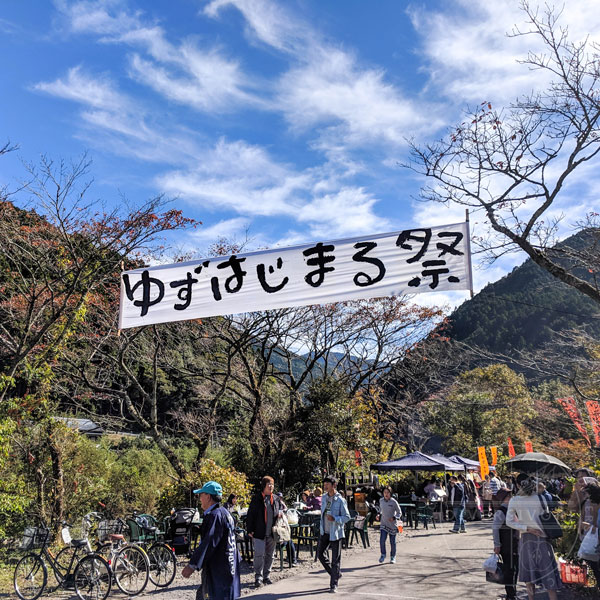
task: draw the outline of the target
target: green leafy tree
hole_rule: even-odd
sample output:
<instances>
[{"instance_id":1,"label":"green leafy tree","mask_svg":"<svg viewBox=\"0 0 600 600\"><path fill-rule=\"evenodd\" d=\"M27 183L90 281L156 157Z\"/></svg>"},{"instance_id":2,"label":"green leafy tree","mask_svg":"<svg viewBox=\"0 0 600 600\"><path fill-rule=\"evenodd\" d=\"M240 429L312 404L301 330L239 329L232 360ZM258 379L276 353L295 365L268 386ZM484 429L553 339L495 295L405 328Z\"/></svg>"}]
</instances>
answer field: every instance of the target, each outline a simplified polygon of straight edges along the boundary
<instances>
[{"instance_id":1,"label":"green leafy tree","mask_svg":"<svg viewBox=\"0 0 600 600\"><path fill-rule=\"evenodd\" d=\"M355 450L365 450L372 446L375 438L375 419L369 405L365 403L361 396L349 396L348 391L344 384L332 377L326 377L312 383L304 399L304 405L299 415L302 424L298 431L297 443L302 445L303 450L308 454L316 453L319 458L319 466L327 472L331 473L343 470L349 458L348 451L353 456Z\"/></svg>"},{"instance_id":2,"label":"green leafy tree","mask_svg":"<svg viewBox=\"0 0 600 600\"><path fill-rule=\"evenodd\" d=\"M529 432L524 423L534 416L533 402L523 377L504 365L497 364L486 367L473 369L460 375L450 387L446 396L429 402L428 423L431 431L443 437L445 450L469 456L474 455L478 446L504 446L509 436L516 445L528 438Z\"/></svg>"}]
</instances>

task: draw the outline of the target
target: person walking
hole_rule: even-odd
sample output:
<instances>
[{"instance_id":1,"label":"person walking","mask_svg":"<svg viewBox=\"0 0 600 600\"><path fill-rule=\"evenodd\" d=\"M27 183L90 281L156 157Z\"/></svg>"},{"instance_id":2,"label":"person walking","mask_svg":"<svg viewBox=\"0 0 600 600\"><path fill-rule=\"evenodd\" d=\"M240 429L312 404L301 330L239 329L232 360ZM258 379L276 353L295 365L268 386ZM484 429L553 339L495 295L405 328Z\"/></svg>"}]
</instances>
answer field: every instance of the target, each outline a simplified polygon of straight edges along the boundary
<instances>
[{"instance_id":1,"label":"person walking","mask_svg":"<svg viewBox=\"0 0 600 600\"><path fill-rule=\"evenodd\" d=\"M396 499L392 498L392 488L388 486L383 488L383 497L379 500L380 514L380 547L381 555L379 559L380 564L384 562L386 558L386 540L389 536L390 544L390 564L396 563L396 536L398 532L398 521L402 516L402 511Z\"/></svg>"},{"instance_id":2,"label":"person walking","mask_svg":"<svg viewBox=\"0 0 600 600\"><path fill-rule=\"evenodd\" d=\"M272 477L264 476L260 484L261 490L251 499L246 519L246 527L248 535L252 538L253 542L254 555L253 564L255 576L255 587L260 587L264 584L272 584L270 576L276 544L272 531L276 521L283 513L281 502L280 498L274 494L274 481Z\"/></svg>"},{"instance_id":3,"label":"person walking","mask_svg":"<svg viewBox=\"0 0 600 600\"><path fill-rule=\"evenodd\" d=\"M522 482L518 494L511 499L508 506L506 517L506 525L520 531L519 558L519 581L526 583L529 600L534 600L536 584L542 586L547 592L550 600L558 600L557 592L562 586L553 548L543 531L539 517L545 510L545 503L537 494L537 480L532 477Z\"/></svg>"},{"instance_id":4,"label":"person walking","mask_svg":"<svg viewBox=\"0 0 600 600\"><path fill-rule=\"evenodd\" d=\"M517 531L506 524L506 516L508 509L508 505L512 497L511 491L505 488L501 488L496 495L496 499L499 505L494 515L493 526L493 530L494 552L502 557L504 580L506 595L506 600L512 600L517 598L517 594L516 590L518 570L518 553L519 535Z\"/></svg>"},{"instance_id":5,"label":"person walking","mask_svg":"<svg viewBox=\"0 0 600 600\"><path fill-rule=\"evenodd\" d=\"M349 521L350 516L346 501L336 489L337 485L337 479L331 475L324 479L324 487L325 493L322 497L320 527L320 535L317 550L317 555L322 565L330 576L330 593L336 593L341 575L341 555L342 543L345 535L344 524ZM328 555L328 550L331 550L331 561Z\"/></svg>"},{"instance_id":6,"label":"person walking","mask_svg":"<svg viewBox=\"0 0 600 600\"><path fill-rule=\"evenodd\" d=\"M449 484L448 503L453 512L454 518L455 520L453 529L449 531L453 533L466 532L464 517L464 514L466 506L466 494L463 485L458 480L456 476L451 476L449 480Z\"/></svg>"},{"instance_id":7,"label":"person walking","mask_svg":"<svg viewBox=\"0 0 600 600\"><path fill-rule=\"evenodd\" d=\"M239 565L240 559L235 540L235 525L232 517L228 510L218 504L222 501L222 487L218 482L209 481L193 492L200 495L200 503L204 512L201 530L201 542L192 555L188 565L182 570L182 577L189 578L195 570L202 569L202 582L196 594L196 600L235 600L240 597L240 580Z\"/></svg>"},{"instance_id":8,"label":"person walking","mask_svg":"<svg viewBox=\"0 0 600 600\"><path fill-rule=\"evenodd\" d=\"M491 490L490 483L490 477L487 473L481 487L483 506L483 517L493 516L492 502L492 498L493 494Z\"/></svg>"}]
</instances>

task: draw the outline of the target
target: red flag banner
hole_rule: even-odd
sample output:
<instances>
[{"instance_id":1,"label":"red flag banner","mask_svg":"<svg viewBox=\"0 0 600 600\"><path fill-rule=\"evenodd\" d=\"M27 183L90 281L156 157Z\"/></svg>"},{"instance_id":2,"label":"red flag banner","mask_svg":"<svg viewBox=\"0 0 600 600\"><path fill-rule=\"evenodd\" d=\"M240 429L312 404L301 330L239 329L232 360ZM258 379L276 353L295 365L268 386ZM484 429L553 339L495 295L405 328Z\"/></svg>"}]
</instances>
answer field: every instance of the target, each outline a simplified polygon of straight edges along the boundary
<instances>
[{"instance_id":1,"label":"red flag banner","mask_svg":"<svg viewBox=\"0 0 600 600\"><path fill-rule=\"evenodd\" d=\"M362 466L362 454L359 450L355 450L355 462L356 466Z\"/></svg>"},{"instance_id":2,"label":"red flag banner","mask_svg":"<svg viewBox=\"0 0 600 600\"><path fill-rule=\"evenodd\" d=\"M600 404L596 401L587 401L586 404L595 439L596 446L600 446Z\"/></svg>"},{"instance_id":3,"label":"red flag banner","mask_svg":"<svg viewBox=\"0 0 600 600\"><path fill-rule=\"evenodd\" d=\"M480 473L483 480L488 473L489 475L489 467L485 450L485 447L478 447L478 454L480 466Z\"/></svg>"},{"instance_id":4,"label":"red flag banner","mask_svg":"<svg viewBox=\"0 0 600 600\"><path fill-rule=\"evenodd\" d=\"M508 438L508 453L510 458L517 456L516 455L516 453L511 438Z\"/></svg>"},{"instance_id":5,"label":"red flag banner","mask_svg":"<svg viewBox=\"0 0 600 600\"><path fill-rule=\"evenodd\" d=\"M491 465L494 466L497 464L497 447L492 446L490 448L492 460Z\"/></svg>"},{"instance_id":6,"label":"red flag banner","mask_svg":"<svg viewBox=\"0 0 600 600\"><path fill-rule=\"evenodd\" d=\"M532 444L530 441L526 441L525 444L525 451L528 452L533 452L533 449Z\"/></svg>"},{"instance_id":7,"label":"red flag banner","mask_svg":"<svg viewBox=\"0 0 600 600\"><path fill-rule=\"evenodd\" d=\"M577 407L575 399L571 396L566 398L558 398L557 401L564 409L578 430L587 442L588 446L591 446L591 442L588 433L585 428L579 411ZM590 419L593 423L591 416Z\"/></svg>"}]
</instances>

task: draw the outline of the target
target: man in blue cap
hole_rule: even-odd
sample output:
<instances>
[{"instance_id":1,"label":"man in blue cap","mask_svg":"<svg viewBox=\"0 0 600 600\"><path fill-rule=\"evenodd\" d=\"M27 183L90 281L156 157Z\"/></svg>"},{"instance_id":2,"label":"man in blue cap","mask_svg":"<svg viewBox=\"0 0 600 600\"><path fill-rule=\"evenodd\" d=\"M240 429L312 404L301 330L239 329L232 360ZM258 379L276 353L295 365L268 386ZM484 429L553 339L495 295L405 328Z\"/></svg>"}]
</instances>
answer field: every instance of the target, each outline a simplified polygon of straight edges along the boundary
<instances>
[{"instance_id":1,"label":"man in blue cap","mask_svg":"<svg viewBox=\"0 0 600 600\"><path fill-rule=\"evenodd\" d=\"M189 563L182 571L182 576L188 579L196 569L202 569L202 583L197 593L196 600L235 600L240 597L239 554L237 550L235 536L235 524L229 511L219 505L222 499L222 486L214 481L208 481L200 489L194 490L194 494L199 494L201 507L203 511L203 520L201 530L201 543L193 553Z\"/></svg>"}]
</instances>

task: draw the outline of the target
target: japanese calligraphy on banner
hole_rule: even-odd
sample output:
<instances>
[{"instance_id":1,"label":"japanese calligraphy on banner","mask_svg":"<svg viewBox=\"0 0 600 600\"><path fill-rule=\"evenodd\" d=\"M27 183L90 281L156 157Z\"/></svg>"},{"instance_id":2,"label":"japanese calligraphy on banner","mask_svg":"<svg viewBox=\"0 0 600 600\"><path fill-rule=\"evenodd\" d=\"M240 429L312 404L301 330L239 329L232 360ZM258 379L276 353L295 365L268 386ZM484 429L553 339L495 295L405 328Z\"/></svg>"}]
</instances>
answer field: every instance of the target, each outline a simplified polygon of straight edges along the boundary
<instances>
[{"instance_id":1,"label":"japanese calligraphy on banner","mask_svg":"<svg viewBox=\"0 0 600 600\"><path fill-rule=\"evenodd\" d=\"M492 466L496 466L497 464L497 447L494 446L490 447L490 448L492 460L491 464Z\"/></svg>"},{"instance_id":2,"label":"japanese calligraphy on banner","mask_svg":"<svg viewBox=\"0 0 600 600\"><path fill-rule=\"evenodd\" d=\"M600 404L596 401L586 401L586 405L594 434L596 445L598 447L600 447Z\"/></svg>"},{"instance_id":3,"label":"japanese calligraphy on banner","mask_svg":"<svg viewBox=\"0 0 600 600\"><path fill-rule=\"evenodd\" d=\"M399 232L326 242L131 270L122 273L119 324L120 329L151 324L254 311L406 294L467 289L471 289L471 272L468 222L454 225L406 230Z\"/></svg>"},{"instance_id":4,"label":"japanese calligraphy on banner","mask_svg":"<svg viewBox=\"0 0 600 600\"><path fill-rule=\"evenodd\" d=\"M478 447L478 455L480 467L480 472L482 480L487 475L488 475L490 471L485 450L485 447Z\"/></svg>"},{"instance_id":5,"label":"japanese calligraphy on banner","mask_svg":"<svg viewBox=\"0 0 600 600\"><path fill-rule=\"evenodd\" d=\"M531 452L533 452L533 448L532 443L531 441L525 441L524 446L525 444L525 449L526 453Z\"/></svg>"},{"instance_id":6,"label":"japanese calligraphy on banner","mask_svg":"<svg viewBox=\"0 0 600 600\"><path fill-rule=\"evenodd\" d=\"M568 397L566 398L558 398L557 401L565 410L576 427L587 442L588 446L591 446L591 442L588 434L585 428L574 398L572 397Z\"/></svg>"},{"instance_id":7,"label":"japanese calligraphy on banner","mask_svg":"<svg viewBox=\"0 0 600 600\"><path fill-rule=\"evenodd\" d=\"M516 452L515 451L514 446L510 437L508 439L507 437L508 445L508 453L510 458L512 458L516 456Z\"/></svg>"}]
</instances>

